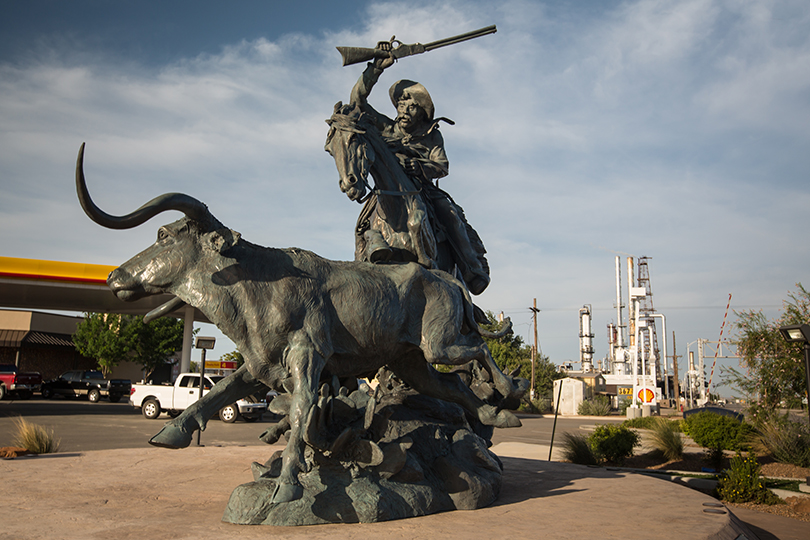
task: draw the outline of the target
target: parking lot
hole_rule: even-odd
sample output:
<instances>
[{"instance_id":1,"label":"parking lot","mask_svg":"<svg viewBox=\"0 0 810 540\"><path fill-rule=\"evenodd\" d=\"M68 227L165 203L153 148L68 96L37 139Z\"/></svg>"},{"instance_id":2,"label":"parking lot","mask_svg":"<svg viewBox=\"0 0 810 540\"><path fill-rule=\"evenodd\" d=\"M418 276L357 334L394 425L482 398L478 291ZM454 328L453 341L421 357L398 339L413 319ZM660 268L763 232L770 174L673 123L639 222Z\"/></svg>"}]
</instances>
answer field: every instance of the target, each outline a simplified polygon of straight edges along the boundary
<instances>
[{"instance_id":1,"label":"parking lot","mask_svg":"<svg viewBox=\"0 0 810 540\"><path fill-rule=\"evenodd\" d=\"M149 439L171 418L165 413L155 420L146 420L139 411L126 402L112 403L105 400L95 403L82 399L42 399L37 395L30 399L13 401L7 399L0 402L0 447L12 445L16 430L13 419L20 417L31 423L38 424L53 430L57 438L61 439L60 451L69 452L96 450L145 447ZM259 443L257 438L273 421L274 415L266 414L261 420L251 423L240 421L228 425L217 419L211 420L200 438L203 445L234 445Z\"/></svg>"},{"instance_id":2,"label":"parking lot","mask_svg":"<svg viewBox=\"0 0 810 540\"><path fill-rule=\"evenodd\" d=\"M105 400L95 403L80 399L44 399L37 395L28 400L0 400L0 447L12 445L16 430L13 419L21 417L30 422L52 429L57 438L61 439L60 451L71 452L125 448L139 448L148 446L147 442L170 418L165 412L156 420L146 420L137 409L125 402L111 403ZM230 424L223 423L217 418L211 420L201 436L201 444L206 445L259 445L258 436L275 421L274 415L268 412L259 421L251 423L240 421ZM493 443L508 442L521 442L533 444L549 444L553 425L553 416L518 415L524 426L520 428L494 430ZM581 430L586 433L596 421L582 418L558 418L555 441L559 442L561 432Z\"/></svg>"}]
</instances>

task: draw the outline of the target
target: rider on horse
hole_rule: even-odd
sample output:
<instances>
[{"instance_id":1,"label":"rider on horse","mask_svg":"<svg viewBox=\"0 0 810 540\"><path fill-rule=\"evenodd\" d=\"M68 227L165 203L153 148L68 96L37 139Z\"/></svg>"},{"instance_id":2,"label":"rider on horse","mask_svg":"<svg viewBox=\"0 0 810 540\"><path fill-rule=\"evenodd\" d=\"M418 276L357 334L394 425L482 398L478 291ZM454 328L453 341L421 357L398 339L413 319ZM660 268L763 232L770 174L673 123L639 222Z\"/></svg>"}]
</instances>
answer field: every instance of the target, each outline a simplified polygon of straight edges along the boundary
<instances>
[{"instance_id":1,"label":"rider on horse","mask_svg":"<svg viewBox=\"0 0 810 540\"><path fill-rule=\"evenodd\" d=\"M350 100L375 119L377 126L388 145L398 158L406 173L421 186L423 197L434 217L434 232L439 235L436 224L441 226L456 255L456 262L468 287L473 294L481 294L490 282L484 246L475 230L468 224L462 210L445 191L432 182L447 175L449 166L438 124L440 120L450 121L444 118L434 119L434 105L425 87L418 83L407 80L398 81L389 90L391 101L397 109L397 118L393 120L377 111L367 102L367 98L382 72L395 61L391 57L371 61L353 88ZM390 45L385 41L378 46Z\"/></svg>"}]
</instances>

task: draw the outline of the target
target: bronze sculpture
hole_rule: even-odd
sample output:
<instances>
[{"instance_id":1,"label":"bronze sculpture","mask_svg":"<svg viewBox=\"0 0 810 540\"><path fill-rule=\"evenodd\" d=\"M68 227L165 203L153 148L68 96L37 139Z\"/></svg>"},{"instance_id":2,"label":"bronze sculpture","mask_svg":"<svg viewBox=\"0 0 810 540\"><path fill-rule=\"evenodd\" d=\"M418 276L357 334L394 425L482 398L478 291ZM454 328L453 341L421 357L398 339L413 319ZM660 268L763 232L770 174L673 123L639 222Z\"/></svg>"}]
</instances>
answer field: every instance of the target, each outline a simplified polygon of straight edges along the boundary
<instances>
[{"instance_id":1,"label":"bronze sculpture","mask_svg":"<svg viewBox=\"0 0 810 540\"><path fill-rule=\"evenodd\" d=\"M352 92L352 103L335 107L326 144L341 173L341 187L352 199L366 202L356 234L356 262L335 262L298 248L274 249L251 244L217 220L203 203L185 194L162 194L125 217L103 213L91 200L83 175L83 144L75 167L77 194L87 215L102 226L119 229L135 227L167 209L182 211L186 217L159 229L157 242L112 272L106 283L122 301L169 292L176 297L146 316L154 319L187 302L201 311L237 345L246 363L169 423L148 442L157 446L183 449L221 406L270 387L280 393L270 407L283 418L259 437L271 445L284 436L288 444L263 464L253 463L254 481L236 488L222 519L233 523L285 525L387 520L455 509L475 509L492 503L499 493L502 464L488 448L493 427L517 427L521 422L511 412L527 389L527 381L501 373L482 337L500 337L481 329L469 292L480 293L490 281L482 244L451 198L430 181L447 173L447 162L429 94L417 82L401 81L392 87L391 97L399 112L396 121L379 114L365 100L380 73L393 62L392 41L379 44L371 63ZM494 32L494 27L414 48L440 46ZM358 376L380 381L373 396L358 389ZM364 200L369 174L376 180L374 194ZM431 364L453 365L457 372L438 372Z\"/></svg>"},{"instance_id":2,"label":"bronze sculpture","mask_svg":"<svg viewBox=\"0 0 810 540\"><path fill-rule=\"evenodd\" d=\"M362 426L351 426L357 415L348 413L334 438L325 436L325 427L335 416L326 410L325 398L348 398L354 377L372 377L385 367L420 394L459 404L472 422L484 426L515 427L520 420L499 405L524 393L526 385L503 374L492 359L473 316L473 306L462 284L443 271L425 269L417 264L380 265L328 261L304 250L263 248L246 242L216 219L201 202L184 194L167 194L156 198L125 217L106 215L91 200L83 177L83 145L77 161L76 184L81 203L90 219L110 228L132 228L168 209L181 210L187 217L160 228L156 243L111 273L107 284L122 301L168 292L199 309L235 342L247 363L172 421L149 443L174 449L189 446L193 436L221 406L268 386L288 395L279 400L286 418L279 425L289 429L287 448L274 465L277 470L272 482L263 482L263 505L293 503L306 495L298 475L311 470L319 459L311 454L342 457L346 452L357 462L402 469L410 442L400 437L388 440L388 418L379 421L378 439L391 447L387 454L368 434L375 418L377 399L369 406L354 394L354 409L364 408ZM430 363L460 365L474 361L484 366L491 382L483 400L455 374L436 372ZM465 442L489 471L493 459L478 442ZM281 433L265 434L265 442L275 442ZM485 505L497 491L490 484ZM418 515L423 508L393 516ZM234 503L242 516L242 499ZM475 430L459 424L471 436ZM408 490L420 483L406 482ZM380 471L369 472L379 479ZM415 470L428 468L417 464Z\"/></svg>"}]
</instances>

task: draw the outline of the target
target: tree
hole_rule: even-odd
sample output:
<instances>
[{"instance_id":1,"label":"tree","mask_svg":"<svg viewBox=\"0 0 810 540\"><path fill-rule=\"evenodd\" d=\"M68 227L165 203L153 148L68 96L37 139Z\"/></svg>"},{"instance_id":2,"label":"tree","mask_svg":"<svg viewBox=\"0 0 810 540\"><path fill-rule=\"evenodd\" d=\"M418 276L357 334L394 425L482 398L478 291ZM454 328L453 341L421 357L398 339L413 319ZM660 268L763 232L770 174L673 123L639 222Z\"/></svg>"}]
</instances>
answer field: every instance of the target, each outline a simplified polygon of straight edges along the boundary
<instances>
[{"instance_id":1,"label":"tree","mask_svg":"<svg viewBox=\"0 0 810 540\"><path fill-rule=\"evenodd\" d=\"M778 330L780 326L810 322L810 294L799 282L797 291L788 293L788 299L783 301L784 311L776 320L769 320L759 311L744 311L736 314L739 320L734 324L738 332L734 340L741 363L748 373L744 374L732 368L723 371L728 382L735 384L749 396L758 400L760 406L771 411L784 403L790 407L800 407L806 391L803 351L801 347L785 341Z\"/></svg>"},{"instance_id":2,"label":"tree","mask_svg":"<svg viewBox=\"0 0 810 540\"><path fill-rule=\"evenodd\" d=\"M171 355L182 347L183 333L183 321L169 317L159 318L145 325L141 316L94 313L85 313L85 318L77 327L73 340L78 351L85 356L95 358L105 377L121 361L128 358L141 365L146 373L146 378Z\"/></svg>"},{"instance_id":3,"label":"tree","mask_svg":"<svg viewBox=\"0 0 810 540\"><path fill-rule=\"evenodd\" d=\"M523 343L523 338L511 331L501 339L484 338L495 362L502 371L507 374L518 368L520 369L517 376L527 379L531 379L531 347ZM551 394L553 387L553 381L564 377L546 355L538 355L535 362L535 388L537 395L543 396ZM504 323L498 322L491 311L487 311L486 316L490 323L481 326L492 332L497 332L502 328Z\"/></svg>"},{"instance_id":4,"label":"tree","mask_svg":"<svg viewBox=\"0 0 810 540\"><path fill-rule=\"evenodd\" d=\"M129 324L131 340L131 349L135 354L133 360L142 366L147 380L158 367L165 363L169 357L182 348L184 328L184 324L182 320L170 317L162 317L154 320L147 324L143 323L143 317L133 317Z\"/></svg>"},{"instance_id":5,"label":"tree","mask_svg":"<svg viewBox=\"0 0 810 540\"><path fill-rule=\"evenodd\" d=\"M236 362L237 369L241 367L244 363L244 358L241 352L237 350L235 350L228 353L223 354L219 359L221 362L230 361Z\"/></svg>"},{"instance_id":6,"label":"tree","mask_svg":"<svg viewBox=\"0 0 810 540\"><path fill-rule=\"evenodd\" d=\"M506 335L498 339L483 337L495 362L504 373L509 373L520 367L519 376L525 378L531 377L531 348L523 342L523 337L515 335L511 329ZM499 332L505 324L496 320L495 316L491 311L487 311L486 315L489 322L481 325L485 329L491 332Z\"/></svg>"},{"instance_id":7,"label":"tree","mask_svg":"<svg viewBox=\"0 0 810 540\"><path fill-rule=\"evenodd\" d=\"M542 396L551 397L553 392L553 385L555 380L565 378L566 374L560 371L558 367L550 361L549 356L541 355L536 359L535 366L535 380L536 396Z\"/></svg>"},{"instance_id":8,"label":"tree","mask_svg":"<svg viewBox=\"0 0 810 540\"><path fill-rule=\"evenodd\" d=\"M128 317L117 314L85 313L85 319L77 325L77 329L73 336L73 341L77 350L84 356L96 359L98 364L105 376L125 357L130 347L129 342L130 338L127 329Z\"/></svg>"}]
</instances>

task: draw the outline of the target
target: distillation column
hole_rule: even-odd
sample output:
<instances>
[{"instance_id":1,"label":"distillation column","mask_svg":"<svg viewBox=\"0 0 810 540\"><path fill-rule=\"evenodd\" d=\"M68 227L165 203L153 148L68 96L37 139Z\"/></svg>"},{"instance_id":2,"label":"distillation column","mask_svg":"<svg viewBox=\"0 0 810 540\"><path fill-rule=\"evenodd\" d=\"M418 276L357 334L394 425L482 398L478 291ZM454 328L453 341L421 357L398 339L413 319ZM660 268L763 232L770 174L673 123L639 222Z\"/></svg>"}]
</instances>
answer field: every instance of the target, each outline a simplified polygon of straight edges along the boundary
<instances>
[{"instance_id":1,"label":"distillation column","mask_svg":"<svg viewBox=\"0 0 810 540\"><path fill-rule=\"evenodd\" d=\"M594 335L592 331L591 314L591 305L585 305L579 310L580 326L580 360L583 373L593 371L593 356L594 352L593 345L593 339Z\"/></svg>"}]
</instances>

